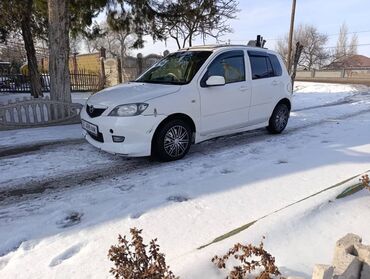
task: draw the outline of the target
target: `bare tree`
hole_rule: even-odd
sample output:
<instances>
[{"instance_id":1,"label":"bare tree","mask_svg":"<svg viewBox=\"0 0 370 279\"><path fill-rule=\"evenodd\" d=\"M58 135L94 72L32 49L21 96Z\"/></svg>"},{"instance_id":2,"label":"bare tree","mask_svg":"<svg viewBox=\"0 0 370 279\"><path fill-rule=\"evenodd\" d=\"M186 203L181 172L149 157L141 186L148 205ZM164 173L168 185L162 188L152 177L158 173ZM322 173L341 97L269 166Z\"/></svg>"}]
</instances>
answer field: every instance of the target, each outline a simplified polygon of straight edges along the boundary
<instances>
[{"instance_id":1,"label":"bare tree","mask_svg":"<svg viewBox=\"0 0 370 279\"><path fill-rule=\"evenodd\" d=\"M5 61L7 61L11 63L11 68L12 72L17 73L22 65L27 62L27 57L24 46L24 43L21 35L17 33L12 32L7 39L7 40L4 44L0 44L0 60Z\"/></svg>"},{"instance_id":2,"label":"bare tree","mask_svg":"<svg viewBox=\"0 0 370 279\"><path fill-rule=\"evenodd\" d=\"M349 41L348 30L346 23L343 23L340 28L340 30L336 48L335 51L335 59L337 60L339 59L357 54L358 36L357 34L353 34L349 43L347 42Z\"/></svg>"},{"instance_id":3,"label":"bare tree","mask_svg":"<svg viewBox=\"0 0 370 279\"><path fill-rule=\"evenodd\" d=\"M90 53L94 52L93 42L90 40L86 38L84 38L83 41L84 46L85 46L88 53Z\"/></svg>"},{"instance_id":4,"label":"bare tree","mask_svg":"<svg viewBox=\"0 0 370 279\"><path fill-rule=\"evenodd\" d=\"M97 51L104 46L108 55L108 56L115 57L120 57L122 62L124 57L128 55L130 50L133 46L136 40L136 35L126 30L120 30L114 31L106 22L100 25L101 32L102 30L102 35L94 38L88 39L86 37L88 47L90 52Z\"/></svg>"},{"instance_id":5,"label":"bare tree","mask_svg":"<svg viewBox=\"0 0 370 279\"><path fill-rule=\"evenodd\" d=\"M69 34L70 26L68 0L48 0L49 36L49 61L50 83L50 91L51 99L71 103L69 66Z\"/></svg>"},{"instance_id":6,"label":"bare tree","mask_svg":"<svg viewBox=\"0 0 370 279\"><path fill-rule=\"evenodd\" d=\"M201 36L204 42L208 36L214 38L217 40L224 34L232 32L231 28L227 21L236 17L238 3L234 0L180 0L175 4L169 7L168 13L172 16L158 17L157 22L158 29L167 38L171 38L176 41L178 48L185 47L186 45L191 46L195 37Z\"/></svg>"},{"instance_id":7,"label":"bare tree","mask_svg":"<svg viewBox=\"0 0 370 279\"><path fill-rule=\"evenodd\" d=\"M348 53L348 28L346 24L347 23L342 23L341 27L340 28L339 36L337 42L335 54L335 58L338 59L339 59L342 57L346 57Z\"/></svg>"},{"instance_id":8,"label":"bare tree","mask_svg":"<svg viewBox=\"0 0 370 279\"><path fill-rule=\"evenodd\" d=\"M309 25L299 25L297 29L294 31L293 42L295 45L298 41L303 47L302 52L298 62L298 67L309 70L321 68L324 65L328 58L328 53L324 46L328 40L328 36L325 34L319 32L315 26ZM278 40L276 47L276 51L286 60L288 55L288 37L287 33L283 39Z\"/></svg>"},{"instance_id":9,"label":"bare tree","mask_svg":"<svg viewBox=\"0 0 370 279\"><path fill-rule=\"evenodd\" d=\"M120 45L120 51L122 60L125 56L126 56L130 54L130 50L132 50L132 47L136 39L136 36L132 34L133 35L129 34L119 33L115 35L117 35L117 40L119 41Z\"/></svg>"},{"instance_id":10,"label":"bare tree","mask_svg":"<svg viewBox=\"0 0 370 279\"><path fill-rule=\"evenodd\" d=\"M83 37L79 34L76 36L70 36L70 50L72 54L75 53L79 53L81 50L83 42Z\"/></svg>"},{"instance_id":11,"label":"bare tree","mask_svg":"<svg viewBox=\"0 0 370 279\"><path fill-rule=\"evenodd\" d=\"M351 41L348 48L348 55L351 56L358 54L357 48L358 42L358 36L357 34L353 34L352 39L351 37Z\"/></svg>"}]
</instances>

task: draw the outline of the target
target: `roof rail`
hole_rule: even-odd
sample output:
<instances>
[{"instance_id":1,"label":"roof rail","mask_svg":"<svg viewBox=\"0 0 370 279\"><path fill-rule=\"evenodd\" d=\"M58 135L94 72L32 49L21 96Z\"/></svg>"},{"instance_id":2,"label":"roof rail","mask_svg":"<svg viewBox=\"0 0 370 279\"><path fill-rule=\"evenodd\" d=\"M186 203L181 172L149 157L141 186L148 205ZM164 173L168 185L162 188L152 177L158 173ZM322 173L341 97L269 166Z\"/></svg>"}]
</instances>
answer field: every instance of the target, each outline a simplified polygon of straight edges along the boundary
<instances>
[{"instance_id":1,"label":"roof rail","mask_svg":"<svg viewBox=\"0 0 370 279\"><path fill-rule=\"evenodd\" d=\"M225 47L254 47L267 49L268 48L265 48L266 39L265 41L261 35L257 35L257 36L256 40L251 40L247 43L249 44L216 44L204 45L200 45L182 48L183 49L178 49L181 51L185 51L197 49L213 49Z\"/></svg>"}]
</instances>

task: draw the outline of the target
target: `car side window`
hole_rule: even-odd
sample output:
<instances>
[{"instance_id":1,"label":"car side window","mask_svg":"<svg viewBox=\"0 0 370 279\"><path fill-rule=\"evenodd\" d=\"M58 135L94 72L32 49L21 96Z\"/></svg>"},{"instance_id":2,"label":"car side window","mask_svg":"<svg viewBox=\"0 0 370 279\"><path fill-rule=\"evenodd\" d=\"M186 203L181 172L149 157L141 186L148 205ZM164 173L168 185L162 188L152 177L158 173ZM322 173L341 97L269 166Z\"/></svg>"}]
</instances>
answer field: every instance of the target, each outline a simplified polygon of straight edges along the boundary
<instances>
[{"instance_id":1,"label":"car side window","mask_svg":"<svg viewBox=\"0 0 370 279\"><path fill-rule=\"evenodd\" d=\"M248 51L248 55L250 59L251 68L252 72L252 79L257 79L273 77L282 75L282 68L279 60L276 55L273 54L260 51L256 51L252 50L254 51Z\"/></svg>"},{"instance_id":2,"label":"car side window","mask_svg":"<svg viewBox=\"0 0 370 279\"><path fill-rule=\"evenodd\" d=\"M259 79L273 77L274 75L274 71L271 64L270 60L268 56L259 56L249 55L250 59L252 74L252 80Z\"/></svg>"},{"instance_id":3,"label":"car side window","mask_svg":"<svg viewBox=\"0 0 370 279\"><path fill-rule=\"evenodd\" d=\"M274 76L281 76L282 74L282 69L279 61L277 57L275 56L277 55L269 54L268 56L270 59L274 72Z\"/></svg>"},{"instance_id":4,"label":"car side window","mask_svg":"<svg viewBox=\"0 0 370 279\"><path fill-rule=\"evenodd\" d=\"M211 76L224 76L226 84L236 82L245 81L245 74L244 51L232 51L230 52L224 53L217 57L211 64L208 68L207 75L206 73L205 79Z\"/></svg>"}]
</instances>

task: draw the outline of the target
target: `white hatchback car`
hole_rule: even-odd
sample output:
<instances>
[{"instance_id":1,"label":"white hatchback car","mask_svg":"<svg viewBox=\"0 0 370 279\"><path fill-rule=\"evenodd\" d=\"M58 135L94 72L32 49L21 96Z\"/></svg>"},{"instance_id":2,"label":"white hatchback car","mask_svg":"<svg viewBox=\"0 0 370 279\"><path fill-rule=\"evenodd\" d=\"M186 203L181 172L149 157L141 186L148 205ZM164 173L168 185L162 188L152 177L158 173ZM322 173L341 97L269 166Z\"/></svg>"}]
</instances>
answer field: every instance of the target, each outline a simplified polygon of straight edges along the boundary
<instances>
[{"instance_id":1,"label":"white hatchback car","mask_svg":"<svg viewBox=\"0 0 370 279\"><path fill-rule=\"evenodd\" d=\"M208 139L229 134L265 127L272 133L281 133L286 127L290 113L292 92L291 79L279 55L267 49L243 46L216 45L194 47L183 49L169 55L154 65L134 81L105 89L89 98L81 113L82 125L85 137L89 143L107 152L126 156L147 156L152 155L161 160L168 161L182 158L189 150L191 144L201 142Z\"/></svg>"}]
</instances>

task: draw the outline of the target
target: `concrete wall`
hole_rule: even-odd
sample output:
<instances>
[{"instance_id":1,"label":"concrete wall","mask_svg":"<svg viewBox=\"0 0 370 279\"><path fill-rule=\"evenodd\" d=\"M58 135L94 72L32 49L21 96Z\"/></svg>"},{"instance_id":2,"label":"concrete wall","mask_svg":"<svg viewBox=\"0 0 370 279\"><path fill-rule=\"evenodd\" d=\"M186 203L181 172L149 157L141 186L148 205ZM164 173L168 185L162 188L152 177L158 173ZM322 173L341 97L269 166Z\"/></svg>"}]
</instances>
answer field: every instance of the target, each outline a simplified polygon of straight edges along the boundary
<instances>
[{"instance_id":1,"label":"concrete wall","mask_svg":"<svg viewBox=\"0 0 370 279\"><path fill-rule=\"evenodd\" d=\"M370 69L364 70L357 69L359 70L354 69L352 70L345 70L344 77L353 78L369 78L370 76Z\"/></svg>"},{"instance_id":2,"label":"concrete wall","mask_svg":"<svg viewBox=\"0 0 370 279\"><path fill-rule=\"evenodd\" d=\"M353 234L348 234L341 239L337 241L333 258L332 265L316 265L314 269L314 273L312 279L370 279L370 246L363 245L361 237L357 235Z\"/></svg>"},{"instance_id":3,"label":"concrete wall","mask_svg":"<svg viewBox=\"0 0 370 279\"><path fill-rule=\"evenodd\" d=\"M297 71L296 76L296 78L311 78L314 72L312 71Z\"/></svg>"},{"instance_id":4,"label":"concrete wall","mask_svg":"<svg viewBox=\"0 0 370 279\"><path fill-rule=\"evenodd\" d=\"M324 70L302 71L297 71L296 77L296 81L306 81L317 82L340 83L349 83L370 85L370 69L345 69L341 70Z\"/></svg>"},{"instance_id":5,"label":"concrete wall","mask_svg":"<svg viewBox=\"0 0 370 279\"><path fill-rule=\"evenodd\" d=\"M341 78L342 76L342 71L315 71L314 73L314 77L321 78Z\"/></svg>"}]
</instances>

